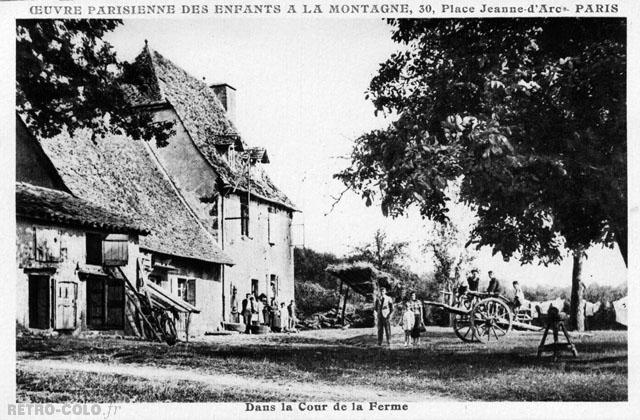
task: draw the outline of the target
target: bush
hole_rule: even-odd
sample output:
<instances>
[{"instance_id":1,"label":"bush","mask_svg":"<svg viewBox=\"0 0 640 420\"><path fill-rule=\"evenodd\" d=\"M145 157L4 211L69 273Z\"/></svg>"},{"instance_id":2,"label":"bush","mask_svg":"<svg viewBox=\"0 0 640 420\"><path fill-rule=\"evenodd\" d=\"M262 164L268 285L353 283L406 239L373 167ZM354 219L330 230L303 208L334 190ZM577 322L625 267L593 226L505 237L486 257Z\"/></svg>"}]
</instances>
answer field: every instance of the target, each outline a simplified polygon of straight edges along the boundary
<instances>
[{"instance_id":1,"label":"bush","mask_svg":"<svg viewBox=\"0 0 640 420\"><path fill-rule=\"evenodd\" d=\"M601 285L594 283L586 287L584 298L590 302L613 302L627 295L627 285L625 284L615 286ZM539 285L534 288L524 286L523 291L527 299L533 301L544 301L553 300L557 298L563 298L570 301L571 295L571 286L562 287L543 285ZM508 294L513 292L508 290Z\"/></svg>"},{"instance_id":2,"label":"bush","mask_svg":"<svg viewBox=\"0 0 640 420\"><path fill-rule=\"evenodd\" d=\"M299 312L306 316L318 312L323 312L337 307L340 298L338 292L334 290L327 289L315 283L305 281L295 282L295 292L296 306Z\"/></svg>"}]
</instances>

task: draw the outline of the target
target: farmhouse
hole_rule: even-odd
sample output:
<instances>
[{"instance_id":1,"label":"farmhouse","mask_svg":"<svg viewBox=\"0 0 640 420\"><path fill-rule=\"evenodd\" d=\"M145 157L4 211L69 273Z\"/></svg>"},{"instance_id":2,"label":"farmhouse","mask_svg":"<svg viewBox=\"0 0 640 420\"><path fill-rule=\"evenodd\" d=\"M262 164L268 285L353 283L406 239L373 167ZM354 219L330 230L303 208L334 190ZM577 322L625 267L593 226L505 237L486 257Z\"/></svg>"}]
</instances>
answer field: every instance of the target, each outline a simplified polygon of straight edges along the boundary
<instances>
[{"instance_id":1,"label":"farmhouse","mask_svg":"<svg viewBox=\"0 0 640 420\"><path fill-rule=\"evenodd\" d=\"M120 289L114 291L118 296L112 298L111 288L117 284L124 289L124 282L137 285L145 281L158 283L176 298L189 304L190 310L180 310L185 314L198 313L191 323L191 334L198 334L215 327L220 318L216 305L219 301L221 265L232 263L184 205L168 180L164 177L148 152L146 143L115 136L93 141L88 131L76 132L73 137L64 133L54 138L34 138L22 120L18 117L16 142L17 158L16 172L17 180L29 186L36 186L68 192L67 199L80 199L116 214L125 215L144 228L145 235L129 238L129 246L120 243L111 245L111 241L125 242L126 238L106 234L115 230L86 231L76 235L74 252L60 258L62 266L52 265L59 277L68 282L87 281L86 286L80 287L77 298L72 304L80 322L61 328L52 323L50 328L68 330L87 329L133 332L126 328L124 298ZM18 213L18 249L27 250L19 257L18 280L31 270L24 262L33 259L37 262L38 226L27 225L31 221ZM92 298L98 306L95 310L111 320L99 323L89 322ZM181 316L178 323L179 331L186 333L188 316ZM99 295L84 292L101 288L95 284L98 280L106 283ZM124 268L115 279L106 266ZM76 268L72 271L63 269L71 264ZM64 196L58 195L58 202L63 202ZM29 235L34 229L36 233L35 239ZM200 296L193 295L197 287Z\"/></svg>"},{"instance_id":2,"label":"farmhouse","mask_svg":"<svg viewBox=\"0 0 640 420\"><path fill-rule=\"evenodd\" d=\"M143 84L123 86L131 101L132 112L150 111L156 121L173 120L175 133L167 147L116 135L93 139L90 130L78 130L71 136L65 132L53 138L37 137L18 115L16 143L18 193L23 196L23 190L39 192L40 201L35 207L48 208L47 200L56 199L59 206L98 209L92 212L80 212L72 223L60 224L59 220L27 217L18 206L18 322L28 327L74 331L88 329L121 331L127 334L136 333L134 323L129 321L124 283L137 286L145 283L155 299L169 305L177 315L178 332L187 335L198 335L224 328L224 322L238 322L241 296L249 293L284 302L293 299L293 252L291 244L291 220L295 207L271 181L261 166L270 162L266 149L247 147L232 122L234 111L234 89L228 85L207 86L146 46L136 60L136 67L146 78ZM52 318L31 320L33 305L45 307L41 312L54 313L59 285L64 282L75 283L69 310L73 312L75 321L64 325L55 323ZM62 243L59 254L40 256L38 246L48 248L52 242ZM104 213L113 223L92 224L81 217ZM50 276L32 289L30 280L39 269ZM117 266L121 275L110 275Z\"/></svg>"},{"instance_id":3,"label":"farmhouse","mask_svg":"<svg viewBox=\"0 0 640 420\"><path fill-rule=\"evenodd\" d=\"M135 86L127 85L133 107L153 112L156 121L173 121L176 134L169 141L169 146L159 148L151 143L150 150L187 205L225 253L233 259L235 265L223 267L221 304L223 321L237 322L240 302L248 292L257 297L264 294L269 301L288 302L294 298L293 251L291 233L292 213L297 211L293 203L275 186L262 167L270 162L265 148L250 147L243 141L234 123L236 109L235 89L227 84L218 84L210 86L190 75L146 45L135 61L139 73L146 76L145 83Z\"/></svg>"}]
</instances>

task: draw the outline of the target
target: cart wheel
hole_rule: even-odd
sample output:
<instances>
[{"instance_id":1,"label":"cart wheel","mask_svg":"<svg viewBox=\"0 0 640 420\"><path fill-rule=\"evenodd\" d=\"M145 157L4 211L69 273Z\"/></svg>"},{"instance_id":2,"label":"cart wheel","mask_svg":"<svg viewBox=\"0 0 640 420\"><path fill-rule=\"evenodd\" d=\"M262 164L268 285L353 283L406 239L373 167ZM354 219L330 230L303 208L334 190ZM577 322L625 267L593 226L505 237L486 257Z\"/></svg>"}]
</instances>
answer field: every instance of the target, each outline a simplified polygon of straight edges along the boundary
<instances>
[{"instance_id":1,"label":"cart wheel","mask_svg":"<svg viewBox=\"0 0 640 420\"><path fill-rule=\"evenodd\" d=\"M453 321L453 328L456 335L463 341L468 342L476 341L473 331L473 327L471 324L469 315L455 314Z\"/></svg>"},{"instance_id":2,"label":"cart wheel","mask_svg":"<svg viewBox=\"0 0 640 420\"><path fill-rule=\"evenodd\" d=\"M512 314L510 308L502 300L495 298L488 298L482 300L475 305L471 311L470 318L470 322L474 335L475 339L482 342L497 341L504 336L510 331L512 323Z\"/></svg>"}]
</instances>

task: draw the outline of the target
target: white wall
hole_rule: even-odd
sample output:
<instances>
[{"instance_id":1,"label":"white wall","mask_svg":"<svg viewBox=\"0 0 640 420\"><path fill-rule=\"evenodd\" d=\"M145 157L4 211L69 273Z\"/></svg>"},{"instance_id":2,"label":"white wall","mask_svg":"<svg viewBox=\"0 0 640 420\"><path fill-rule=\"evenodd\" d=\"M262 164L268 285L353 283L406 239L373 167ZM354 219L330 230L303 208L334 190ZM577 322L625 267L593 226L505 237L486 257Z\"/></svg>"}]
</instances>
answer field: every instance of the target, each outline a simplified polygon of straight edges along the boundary
<instances>
[{"instance_id":1,"label":"white wall","mask_svg":"<svg viewBox=\"0 0 640 420\"><path fill-rule=\"evenodd\" d=\"M279 282L279 301L288 303L293 299L294 293L293 249L291 235L291 219L290 212L278 209L272 216L272 225L271 229L273 246L268 241L268 204L251 200L249 214L249 237L241 236L240 219L224 220L224 249L237 264L233 266L225 268L225 284L227 299L227 315L230 314L231 291L234 285L237 289L238 310L241 310L241 302L245 295L251 291L251 279L259 279L259 294L264 293L271 297L270 282L270 275L274 274L278 276ZM225 218L230 217L236 218L240 216L240 197L234 194L224 199L223 203L224 207L223 212Z\"/></svg>"}]
</instances>

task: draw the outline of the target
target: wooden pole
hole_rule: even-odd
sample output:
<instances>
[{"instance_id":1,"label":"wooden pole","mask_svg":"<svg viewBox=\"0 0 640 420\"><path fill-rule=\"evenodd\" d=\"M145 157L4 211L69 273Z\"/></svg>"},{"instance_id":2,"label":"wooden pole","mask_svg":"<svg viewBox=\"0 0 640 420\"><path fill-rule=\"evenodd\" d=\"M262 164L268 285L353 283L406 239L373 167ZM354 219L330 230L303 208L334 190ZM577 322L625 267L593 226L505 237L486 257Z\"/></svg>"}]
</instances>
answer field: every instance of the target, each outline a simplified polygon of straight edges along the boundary
<instances>
[{"instance_id":1,"label":"wooden pole","mask_svg":"<svg viewBox=\"0 0 640 420\"><path fill-rule=\"evenodd\" d=\"M342 309L341 320L342 325L344 325L345 315L346 306L349 293L349 289L347 287L344 297L343 305Z\"/></svg>"},{"instance_id":2,"label":"wooden pole","mask_svg":"<svg viewBox=\"0 0 640 420\"><path fill-rule=\"evenodd\" d=\"M187 312L186 314L185 325L185 331L186 335L185 340L188 344L189 340L189 328L190 322L191 312Z\"/></svg>"},{"instance_id":3,"label":"wooden pole","mask_svg":"<svg viewBox=\"0 0 640 420\"><path fill-rule=\"evenodd\" d=\"M337 316L340 310L341 304L341 300L343 297L343 281L341 278L340 283L339 292L339 296L338 305L336 309L336 316Z\"/></svg>"}]
</instances>

